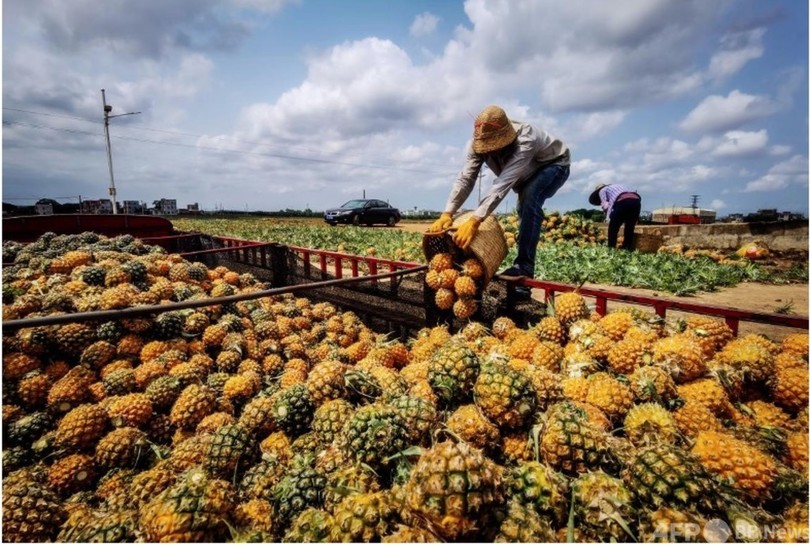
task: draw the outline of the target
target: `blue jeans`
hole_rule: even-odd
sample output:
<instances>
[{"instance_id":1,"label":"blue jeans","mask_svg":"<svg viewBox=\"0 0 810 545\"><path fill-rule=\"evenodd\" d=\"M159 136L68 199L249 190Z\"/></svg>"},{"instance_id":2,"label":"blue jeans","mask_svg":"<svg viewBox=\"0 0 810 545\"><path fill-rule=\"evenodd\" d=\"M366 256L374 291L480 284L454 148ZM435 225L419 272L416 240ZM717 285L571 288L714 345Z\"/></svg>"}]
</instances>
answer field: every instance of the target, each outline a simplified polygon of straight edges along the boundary
<instances>
[{"instance_id":1,"label":"blue jeans","mask_svg":"<svg viewBox=\"0 0 810 545\"><path fill-rule=\"evenodd\" d=\"M517 211L520 218L520 225L517 239L518 251L514 264L522 273L530 278L534 278L536 248L540 238L540 234L544 217L543 206L546 200L554 195L569 177L570 169L569 165L559 165L553 164L542 168L523 184L518 193Z\"/></svg>"}]
</instances>

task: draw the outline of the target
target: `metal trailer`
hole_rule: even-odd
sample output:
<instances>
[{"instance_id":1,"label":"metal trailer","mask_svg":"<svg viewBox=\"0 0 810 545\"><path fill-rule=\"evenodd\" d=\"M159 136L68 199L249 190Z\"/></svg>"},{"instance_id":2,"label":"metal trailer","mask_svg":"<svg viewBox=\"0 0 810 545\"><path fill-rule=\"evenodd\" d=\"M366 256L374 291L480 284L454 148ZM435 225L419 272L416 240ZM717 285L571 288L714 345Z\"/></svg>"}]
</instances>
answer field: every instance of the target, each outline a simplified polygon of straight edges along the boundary
<instances>
[{"instance_id":1,"label":"metal trailer","mask_svg":"<svg viewBox=\"0 0 810 545\"><path fill-rule=\"evenodd\" d=\"M4 219L4 239L30 242L46 231L74 233L90 230L110 236L129 232L146 243L159 245L190 260L203 262L210 268L222 265L237 272L249 272L270 286L268 293L300 293L312 299L330 301L343 310L352 310L372 329L406 338L424 327L445 324L455 331L467 323L454 318L452 312L439 310L433 301L433 292L426 288L424 281L426 265L296 246L195 233L176 232L168 221L161 218L137 216L65 216L38 217ZM471 318L490 326L497 316L508 316L523 328L536 323L546 314L547 303L558 293L576 290L595 301L595 310L601 314L610 310L609 305L622 304L644 305L665 319L669 310L709 316L724 320L736 336L741 322L753 322L808 330L808 316L755 312L722 306L702 304L676 299L623 293L607 289L599 289L539 280L504 281L496 276L482 292L478 312ZM520 300L514 290L519 284L542 291L543 299ZM140 314L159 311L147 307L136 310L112 311L107 313L136 312ZM15 328L15 323L4 322L3 327ZM172 305L188 308L188 301ZM70 315L59 320L71 320Z\"/></svg>"}]
</instances>

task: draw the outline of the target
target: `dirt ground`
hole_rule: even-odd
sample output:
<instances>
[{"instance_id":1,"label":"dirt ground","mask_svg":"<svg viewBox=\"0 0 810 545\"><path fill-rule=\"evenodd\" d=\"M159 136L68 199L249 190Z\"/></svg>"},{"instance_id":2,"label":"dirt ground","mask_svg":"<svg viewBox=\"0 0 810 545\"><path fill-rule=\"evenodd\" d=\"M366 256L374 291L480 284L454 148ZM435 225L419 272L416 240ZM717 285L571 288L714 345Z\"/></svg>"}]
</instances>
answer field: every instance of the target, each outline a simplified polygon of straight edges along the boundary
<instances>
[{"instance_id":1,"label":"dirt ground","mask_svg":"<svg viewBox=\"0 0 810 545\"><path fill-rule=\"evenodd\" d=\"M585 284L589 287L607 289L618 292L677 299L695 303L699 303L729 307L757 312L774 313L786 312L791 315L808 316L810 310L808 296L810 292L807 284L776 285L755 283L744 283L736 286L709 293L701 293L685 297L678 297L652 290L623 288L613 286L594 284ZM757 333L766 335L774 340L778 340L791 333L801 332L808 333L803 329L795 329L752 322L740 322L739 334ZM403 221L396 226L403 231L423 233L430 222ZM685 316L683 312L671 311L667 313L667 319ZM534 290L533 297L542 300L545 294L539 290ZM624 302L615 304L627 306ZM608 302L608 311L612 307ZM640 307L648 310L652 307Z\"/></svg>"}]
</instances>

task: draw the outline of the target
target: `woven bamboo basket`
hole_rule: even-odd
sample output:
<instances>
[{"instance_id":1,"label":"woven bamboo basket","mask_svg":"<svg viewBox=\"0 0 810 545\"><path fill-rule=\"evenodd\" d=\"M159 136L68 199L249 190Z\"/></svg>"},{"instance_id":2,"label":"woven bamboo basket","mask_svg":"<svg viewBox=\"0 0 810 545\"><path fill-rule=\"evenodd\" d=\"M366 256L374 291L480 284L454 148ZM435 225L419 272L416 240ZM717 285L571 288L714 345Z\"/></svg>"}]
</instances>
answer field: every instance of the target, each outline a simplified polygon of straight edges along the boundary
<instances>
[{"instance_id":1,"label":"woven bamboo basket","mask_svg":"<svg viewBox=\"0 0 810 545\"><path fill-rule=\"evenodd\" d=\"M480 225L476 236L466 251L459 249L452 239L452 235L473 213L469 212L455 218L452 227L446 231L439 233L425 233L422 243L424 254L428 262L438 253L447 252L454 255L454 261L459 262L473 255L483 264L485 272L484 284L488 283L497 271L507 254L508 250L504 232L496 218L489 215Z\"/></svg>"}]
</instances>

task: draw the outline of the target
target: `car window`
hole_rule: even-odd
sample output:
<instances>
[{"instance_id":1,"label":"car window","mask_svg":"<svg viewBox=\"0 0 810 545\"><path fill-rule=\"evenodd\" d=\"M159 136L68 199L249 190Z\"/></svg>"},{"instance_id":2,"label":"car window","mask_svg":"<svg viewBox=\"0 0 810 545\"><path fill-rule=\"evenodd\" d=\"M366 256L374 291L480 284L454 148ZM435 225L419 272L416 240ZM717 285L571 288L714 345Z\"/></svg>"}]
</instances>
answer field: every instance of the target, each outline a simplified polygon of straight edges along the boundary
<instances>
[{"instance_id":1,"label":"car window","mask_svg":"<svg viewBox=\"0 0 810 545\"><path fill-rule=\"evenodd\" d=\"M355 200L351 200L341 205L341 208L361 208L365 205L365 201L356 199Z\"/></svg>"}]
</instances>

